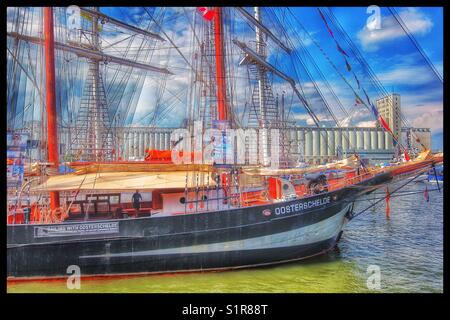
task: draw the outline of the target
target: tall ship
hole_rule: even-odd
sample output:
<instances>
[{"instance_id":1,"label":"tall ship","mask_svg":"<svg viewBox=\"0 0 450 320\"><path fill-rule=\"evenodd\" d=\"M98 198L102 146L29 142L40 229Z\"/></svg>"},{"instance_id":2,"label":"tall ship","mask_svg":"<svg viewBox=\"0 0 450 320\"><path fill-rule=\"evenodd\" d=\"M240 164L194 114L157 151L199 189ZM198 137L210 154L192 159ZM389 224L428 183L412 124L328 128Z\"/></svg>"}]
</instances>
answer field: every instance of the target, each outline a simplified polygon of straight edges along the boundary
<instances>
[{"instance_id":1,"label":"tall ship","mask_svg":"<svg viewBox=\"0 0 450 320\"><path fill-rule=\"evenodd\" d=\"M43 32L27 33L23 27L32 15L17 8L8 13L15 23L8 28L9 78L8 97L12 107L18 101L17 74L24 73L34 85L43 104L42 124L34 129L42 132L38 159L14 158L13 154L21 152L34 141L16 129L8 130L8 168L21 164L24 172L11 171L10 180L22 174L19 185L9 184L7 214L7 279L31 279L67 276L71 266L79 266L82 276L119 275L229 269L267 265L304 259L325 253L337 245L345 225L354 215L354 203L359 198L391 183L421 175L443 161L443 154L434 155L426 148L413 156L398 142L403 158L387 166L373 166L363 161L357 152L336 156L334 161L313 164L295 155L289 133L292 128L294 112L287 107L286 97L293 97L314 126L319 127L325 122L340 126L340 122L325 104L318 105L305 94L307 87L274 64L270 52L269 41L288 55L294 54L293 45L284 29L271 29L266 25L261 9L210 7L180 9L177 14L188 16L193 39L188 57L162 27L163 11L142 8L150 21L146 30L104 14L97 8L73 8L69 9L44 7L35 15ZM147 148L145 159L123 159L117 127L126 122L136 101L123 94L142 90L146 75L161 79L159 93L177 76L190 78L189 96L184 127L171 134L170 149ZM61 61L84 61L84 82L80 92L59 82ZM156 65L149 63L160 41L171 47L185 64L185 69L170 70L171 63ZM44 63L41 72L43 81L37 81L36 75L21 64L19 58L24 56L31 45ZM107 50L114 47L112 42L101 40L100 33L109 31L115 35L118 43L141 37L139 52ZM367 103L354 91L359 104L373 115L394 141L399 140L367 97ZM64 156L59 149L65 116L71 112L77 116L72 120ZM149 114L152 126L170 115L170 102L160 104L160 113ZM235 37L229 23L232 18L249 27L246 38ZM75 36L61 29L55 22L67 21L75 13L80 27L73 29ZM317 10L328 29L331 17L322 9ZM77 75L67 71L64 75L69 83L75 83ZM106 67L121 69L116 75L106 74ZM352 148L348 135L343 137L347 146ZM282 87L282 95L275 94L275 87ZM131 36L116 36L129 31ZM66 12L64 20L57 13Z\"/></svg>"}]
</instances>

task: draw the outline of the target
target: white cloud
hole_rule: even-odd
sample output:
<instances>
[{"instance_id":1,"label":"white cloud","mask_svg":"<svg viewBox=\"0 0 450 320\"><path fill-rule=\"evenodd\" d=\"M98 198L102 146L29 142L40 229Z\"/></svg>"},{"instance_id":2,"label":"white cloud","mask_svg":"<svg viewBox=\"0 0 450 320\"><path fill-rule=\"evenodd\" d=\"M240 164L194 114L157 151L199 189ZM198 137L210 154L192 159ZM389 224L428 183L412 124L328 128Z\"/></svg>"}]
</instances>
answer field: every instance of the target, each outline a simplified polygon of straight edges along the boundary
<instances>
[{"instance_id":1,"label":"white cloud","mask_svg":"<svg viewBox=\"0 0 450 320\"><path fill-rule=\"evenodd\" d=\"M315 125L315 124L314 120L310 117L306 120L306 124L308 125L312 125L310 126L314 125Z\"/></svg>"},{"instance_id":2,"label":"white cloud","mask_svg":"<svg viewBox=\"0 0 450 320\"><path fill-rule=\"evenodd\" d=\"M433 133L442 132L443 128L443 101L428 100L426 94L423 98L421 95L413 95L402 98L402 112L408 120L408 125L413 125L411 126L417 127L432 128Z\"/></svg>"},{"instance_id":3,"label":"white cloud","mask_svg":"<svg viewBox=\"0 0 450 320\"><path fill-rule=\"evenodd\" d=\"M427 112L426 112L417 117L412 121L412 125L415 127L424 128L431 128L431 129L434 135L434 133L442 132L443 128L443 110L435 110Z\"/></svg>"},{"instance_id":4,"label":"white cloud","mask_svg":"<svg viewBox=\"0 0 450 320\"><path fill-rule=\"evenodd\" d=\"M7 7L7 32L15 32L26 35L35 36L39 36L39 33L42 32L43 27L42 24L42 9L37 7ZM16 18L18 18L18 21L26 21L26 24L16 23Z\"/></svg>"},{"instance_id":5,"label":"white cloud","mask_svg":"<svg viewBox=\"0 0 450 320\"><path fill-rule=\"evenodd\" d=\"M156 65L166 67L175 74L166 78L154 73L147 73L143 88L137 103L136 110L134 116L134 122L139 122L144 119L148 122L152 118L156 112L159 116L155 118L151 125L175 127L181 125L182 121L188 116L188 88L192 83L191 75L192 73L188 65L178 52L169 48L173 46L167 41L163 43L158 43L160 49L155 51L152 56L152 65ZM193 39L193 32L185 18L177 18L175 22L172 18L170 25L161 24L164 30L190 63L193 63L192 55L193 55L191 43ZM170 113L162 112L163 109L170 109ZM164 88L162 93L160 88Z\"/></svg>"},{"instance_id":6,"label":"white cloud","mask_svg":"<svg viewBox=\"0 0 450 320\"><path fill-rule=\"evenodd\" d=\"M370 124L372 120L373 116L368 110L362 107L353 107L353 112L350 112L348 117L343 118L340 122L341 126L344 127L363 126L363 127L367 126L371 126Z\"/></svg>"},{"instance_id":7,"label":"white cloud","mask_svg":"<svg viewBox=\"0 0 450 320\"><path fill-rule=\"evenodd\" d=\"M363 121L359 122L354 126L359 127L375 127L376 123L376 121L374 120L372 121Z\"/></svg>"},{"instance_id":8,"label":"white cloud","mask_svg":"<svg viewBox=\"0 0 450 320\"><path fill-rule=\"evenodd\" d=\"M365 51L375 51L379 49L380 43L400 38L406 36L406 34L393 16L381 16L381 29L377 29L371 30L366 26L358 32L357 36ZM398 13L400 17L404 22L407 27L412 34L423 35L431 31L433 24L432 20L421 12L416 8L406 8Z\"/></svg>"},{"instance_id":9,"label":"white cloud","mask_svg":"<svg viewBox=\"0 0 450 320\"><path fill-rule=\"evenodd\" d=\"M396 85L421 85L429 83L436 80L434 75L428 66L406 66L401 66L391 70L378 74L378 78L385 86Z\"/></svg>"},{"instance_id":10,"label":"white cloud","mask_svg":"<svg viewBox=\"0 0 450 320\"><path fill-rule=\"evenodd\" d=\"M314 35L318 32L316 31L309 32L308 31L309 35L302 30L294 30L290 28L289 27L286 31L295 49L297 49L303 47L307 47L313 44L313 40L310 38L314 38Z\"/></svg>"}]
</instances>

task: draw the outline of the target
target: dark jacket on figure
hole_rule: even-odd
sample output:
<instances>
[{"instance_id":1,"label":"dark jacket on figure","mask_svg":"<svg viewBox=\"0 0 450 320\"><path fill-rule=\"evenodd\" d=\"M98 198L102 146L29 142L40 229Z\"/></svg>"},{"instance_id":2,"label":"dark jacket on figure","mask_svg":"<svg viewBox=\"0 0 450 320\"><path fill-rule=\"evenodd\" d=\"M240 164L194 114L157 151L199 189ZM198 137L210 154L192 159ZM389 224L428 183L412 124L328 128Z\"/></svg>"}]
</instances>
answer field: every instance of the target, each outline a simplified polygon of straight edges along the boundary
<instances>
[{"instance_id":1,"label":"dark jacket on figure","mask_svg":"<svg viewBox=\"0 0 450 320\"><path fill-rule=\"evenodd\" d=\"M136 192L136 193L133 194L132 198L133 206L135 209L139 209L140 207L140 200L142 200L142 198L141 194Z\"/></svg>"}]
</instances>

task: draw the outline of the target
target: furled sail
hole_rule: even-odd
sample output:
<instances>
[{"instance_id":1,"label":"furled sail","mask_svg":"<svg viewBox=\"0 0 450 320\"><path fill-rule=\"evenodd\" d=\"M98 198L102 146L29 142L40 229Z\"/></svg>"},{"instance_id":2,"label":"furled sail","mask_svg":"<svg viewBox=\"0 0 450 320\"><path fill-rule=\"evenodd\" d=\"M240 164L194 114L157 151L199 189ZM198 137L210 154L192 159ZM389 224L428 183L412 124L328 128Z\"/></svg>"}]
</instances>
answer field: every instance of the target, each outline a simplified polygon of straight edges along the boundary
<instances>
[{"instance_id":1,"label":"furled sail","mask_svg":"<svg viewBox=\"0 0 450 320\"><path fill-rule=\"evenodd\" d=\"M143 162L124 162L86 163L80 162L78 163L70 163L69 167L76 169L75 174L80 174L104 172L164 172L197 171L205 172L210 171L214 171L214 167L212 165L202 164L181 164L165 163L159 164Z\"/></svg>"},{"instance_id":2,"label":"furled sail","mask_svg":"<svg viewBox=\"0 0 450 320\"><path fill-rule=\"evenodd\" d=\"M35 192L58 190L62 191L77 190L132 190L136 189L143 190L166 189L202 187L215 187L216 183L211 173L205 172L195 172L191 171L187 172L177 171L179 172L160 172L156 173L142 172L107 172L80 174L70 174L54 176L50 176L46 182L31 189Z\"/></svg>"},{"instance_id":3,"label":"furled sail","mask_svg":"<svg viewBox=\"0 0 450 320\"><path fill-rule=\"evenodd\" d=\"M336 169L355 168L358 166L359 162L358 158L354 154L352 156L337 162L331 163L324 165L311 166L303 168L298 168L276 169L257 167L247 168L243 169L243 173L250 175L260 175L264 176L277 175L302 174L309 173L331 169Z\"/></svg>"}]
</instances>

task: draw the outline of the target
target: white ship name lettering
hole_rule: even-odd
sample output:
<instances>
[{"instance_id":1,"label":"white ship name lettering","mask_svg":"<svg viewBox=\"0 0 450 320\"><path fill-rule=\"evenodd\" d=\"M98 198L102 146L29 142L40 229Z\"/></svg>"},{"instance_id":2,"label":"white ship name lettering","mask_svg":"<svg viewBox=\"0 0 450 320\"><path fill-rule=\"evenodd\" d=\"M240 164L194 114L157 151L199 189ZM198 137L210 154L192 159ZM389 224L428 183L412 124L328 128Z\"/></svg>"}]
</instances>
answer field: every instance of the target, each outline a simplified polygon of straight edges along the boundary
<instances>
[{"instance_id":1,"label":"white ship name lettering","mask_svg":"<svg viewBox=\"0 0 450 320\"><path fill-rule=\"evenodd\" d=\"M326 196L328 197L321 198L314 200L292 204L286 206L278 207L280 208L275 208L275 214L277 215L291 213L301 211L315 207L321 206L330 203L330 196Z\"/></svg>"}]
</instances>

